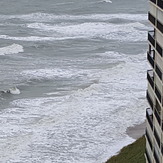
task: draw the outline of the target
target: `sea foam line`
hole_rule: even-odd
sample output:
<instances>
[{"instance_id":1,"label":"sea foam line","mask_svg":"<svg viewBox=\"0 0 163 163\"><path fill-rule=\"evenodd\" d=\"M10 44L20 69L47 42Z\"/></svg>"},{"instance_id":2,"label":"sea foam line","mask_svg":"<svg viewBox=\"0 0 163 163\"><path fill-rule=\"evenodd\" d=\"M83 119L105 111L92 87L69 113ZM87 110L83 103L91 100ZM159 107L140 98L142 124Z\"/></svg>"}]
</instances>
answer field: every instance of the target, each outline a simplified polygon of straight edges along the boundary
<instances>
[{"instance_id":1,"label":"sea foam line","mask_svg":"<svg viewBox=\"0 0 163 163\"><path fill-rule=\"evenodd\" d=\"M99 20L106 21L111 19L115 19L115 18L131 20L136 21L146 21L147 19L147 14L126 14L122 13L116 14L95 14L77 15L57 15L45 13L41 13L42 12L38 13L34 13L23 15L12 15L8 16L4 15L0 15L0 19L13 19L15 18L24 20L29 21L46 22L50 22L54 20L87 20Z\"/></svg>"}]
</instances>

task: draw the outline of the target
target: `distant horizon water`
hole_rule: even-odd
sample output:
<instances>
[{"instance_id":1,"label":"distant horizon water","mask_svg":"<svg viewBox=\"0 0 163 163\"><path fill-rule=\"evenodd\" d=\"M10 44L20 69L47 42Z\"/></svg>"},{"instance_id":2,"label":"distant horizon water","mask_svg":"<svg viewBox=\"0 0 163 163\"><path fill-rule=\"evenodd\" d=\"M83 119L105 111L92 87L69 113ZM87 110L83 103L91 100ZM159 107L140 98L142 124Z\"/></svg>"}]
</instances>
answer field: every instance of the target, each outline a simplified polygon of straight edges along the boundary
<instances>
[{"instance_id":1,"label":"distant horizon water","mask_svg":"<svg viewBox=\"0 0 163 163\"><path fill-rule=\"evenodd\" d=\"M127 128L144 122L145 118L146 98L145 100L146 88L146 73L147 65L146 60L147 38L147 32L150 28L147 21L147 0L132 1L126 0L85 0L78 2L74 0L53 0L41 1L31 0L30 3L24 0L20 2L6 0L0 3L0 102L0 149L0 162L16 163L29 163L33 162L42 163L103 163L111 156L115 154L124 146L134 141L134 140L126 134Z\"/></svg>"}]
</instances>

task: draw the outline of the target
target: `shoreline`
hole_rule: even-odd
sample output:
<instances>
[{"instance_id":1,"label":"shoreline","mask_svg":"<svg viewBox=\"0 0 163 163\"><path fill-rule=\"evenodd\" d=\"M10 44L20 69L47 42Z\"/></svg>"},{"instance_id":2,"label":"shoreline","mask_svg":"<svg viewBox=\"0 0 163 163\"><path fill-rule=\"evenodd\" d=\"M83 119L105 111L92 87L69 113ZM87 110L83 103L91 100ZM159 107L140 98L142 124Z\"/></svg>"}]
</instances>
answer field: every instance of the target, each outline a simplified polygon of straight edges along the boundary
<instances>
[{"instance_id":1,"label":"shoreline","mask_svg":"<svg viewBox=\"0 0 163 163\"><path fill-rule=\"evenodd\" d=\"M128 127L126 130L126 134L131 138L135 140L135 141L127 145L122 147L119 151L108 159L108 161L104 162L107 163L109 163L110 158L111 159L115 157L119 157L120 154L121 156L121 151L124 150L124 149L129 147L136 142L140 140L138 139L142 139L141 136L142 138L144 134L145 135L146 124L145 120L143 123L137 125L131 126L133 127Z\"/></svg>"},{"instance_id":2,"label":"shoreline","mask_svg":"<svg viewBox=\"0 0 163 163\"><path fill-rule=\"evenodd\" d=\"M131 162L138 163L144 163L146 162L144 154L145 152L146 141L145 140L145 136L142 136L132 143L124 147L120 150L119 154L115 155L108 159L105 163L126 163L130 162L131 163Z\"/></svg>"},{"instance_id":3,"label":"shoreline","mask_svg":"<svg viewBox=\"0 0 163 163\"><path fill-rule=\"evenodd\" d=\"M132 127L128 127L126 131L126 134L130 137L136 140L145 134L146 122L144 122L138 125L136 125Z\"/></svg>"}]
</instances>

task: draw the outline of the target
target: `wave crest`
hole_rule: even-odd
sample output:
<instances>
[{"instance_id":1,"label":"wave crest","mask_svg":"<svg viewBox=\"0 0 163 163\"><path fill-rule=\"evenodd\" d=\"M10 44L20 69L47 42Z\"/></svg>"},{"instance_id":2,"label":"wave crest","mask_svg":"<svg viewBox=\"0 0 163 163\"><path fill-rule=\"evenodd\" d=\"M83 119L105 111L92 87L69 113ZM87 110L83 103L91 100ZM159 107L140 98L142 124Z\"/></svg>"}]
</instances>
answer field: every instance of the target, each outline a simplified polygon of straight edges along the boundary
<instances>
[{"instance_id":1,"label":"wave crest","mask_svg":"<svg viewBox=\"0 0 163 163\"><path fill-rule=\"evenodd\" d=\"M23 48L24 47L18 44L13 44L5 47L0 48L0 55L12 54L16 54L22 52L24 52Z\"/></svg>"}]
</instances>

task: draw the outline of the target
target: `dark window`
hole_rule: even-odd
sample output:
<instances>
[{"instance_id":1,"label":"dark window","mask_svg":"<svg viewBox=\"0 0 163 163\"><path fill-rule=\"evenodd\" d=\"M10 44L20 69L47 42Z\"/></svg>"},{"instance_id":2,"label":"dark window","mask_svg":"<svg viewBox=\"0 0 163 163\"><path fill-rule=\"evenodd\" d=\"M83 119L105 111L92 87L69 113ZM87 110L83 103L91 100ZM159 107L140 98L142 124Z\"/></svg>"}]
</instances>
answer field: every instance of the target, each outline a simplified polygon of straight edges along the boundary
<instances>
[{"instance_id":1,"label":"dark window","mask_svg":"<svg viewBox=\"0 0 163 163\"><path fill-rule=\"evenodd\" d=\"M159 158L157 155L155 149L154 151L154 155L155 161L156 163L160 163Z\"/></svg>"},{"instance_id":2,"label":"dark window","mask_svg":"<svg viewBox=\"0 0 163 163\"><path fill-rule=\"evenodd\" d=\"M156 65L155 70L160 79L162 80L162 73L159 67Z\"/></svg>"},{"instance_id":3,"label":"dark window","mask_svg":"<svg viewBox=\"0 0 163 163\"><path fill-rule=\"evenodd\" d=\"M163 34L163 26L157 19L157 27Z\"/></svg>"},{"instance_id":4,"label":"dark window","mask_svg":"<svg viewBox=\"0 0 163 163\"><path fill-rule=\"evenodd\" d=\"M154 46L155 46L155 41L154 36L155 38L155 32L154 31L150 31L149 33L148 31L148 39L150 43Z\"/></svg>"},{"instance_id":5,"label":"dark window","mask_svg":"<svg viewBox=\"0 0 163 163\"><path fill-rule=\"evenodd\" d=\"M156 49L160 55L161 57L162 55L162 49L160 45L156 42Z\"/></svg>"},{"instance_id":6,"label":"dark window","mask_svg":"<svg viewBox=\"0 0 163 163\"><path fill-rule=\"evenodd\" d=\"M159 100L161 104L161 95L156 85L155 87L155 92L157 96L157 97Z\"/></svg>"},{"instance_id":7,"label":"dark window","mask_svg":"<svg viewBox=\"0 0 163 163\"><path fill-rule=\"evenodd\" d=\"M149 70L147 72L147 79L150 84L153 89L154 87L154 82L153 71Z\"/></svg>"},{"instance_id":8,"label":"dark window","mask_svg":"<svg viewBox=\"0 0 163 163\"><path fill-rule=\"evenodd\" d=\"M147 58L152 67L154 68L154 58L155 56L154 51L151 51L151 54L149 51L147 54Z\"/></svg>"},{"instance_id":9,"label":"dark window","mask_svg":"<svg viewBox=\"0 0 163 163\"><path fill-rule=\"evenodd\" d=\"M155 24L155 17L153 16L149 13L148 14L148 19L154 26Z\"/></svg>"},{"instance_id":10,"label":"dark window","mask_svg":"<svg viewBox=\"0 0 163 163\"><path fill-rule=\"evenodd\" d=\"M160 148L160 139L158 135L158 134L154 128L154 135L158 145Z\"/></svg>"},{"instance_id":11,"label":"dark window","mask_svg":"<svg viewBox=\"0 0 163 163\"><path fill-rule=\"evenodd\" d=\"M161 124L160 114L161 113L157 111L157 110L156 108L154 114L155 112L155 116L159 124Z\"/></svg>"},{"instance_id":12,"label":"dark window","mask_svg":"<svg viewBox=\"0 0 163 163\"><path fill-rule=\"evenodd\" d=\"M156 0L149 0L152 2L156 4Z\"/></svg>"},{"instance_id":13,"label":"dark window","mask_svg":"<svg viewBox=\"0 0 163 163\"><path fill-rule=\"evenodd\" d=\"M157 2L159 7L163 9L163 1L162 0L158 0ZM153 3L154 3L155 2L153 2ZM153 1L153 0L152 0L152 1Z\"/></svg>"},{"instance_id":14,"label":"dark window","mask_svg":"<svg viewBox=\"0 0 163 163\"><path fill-rule=\"evenodd\" d=\"M146 95L148 102L150 105L153 111L153 102L147 90L147 95Z\"/></svg>"}]
</instances>

